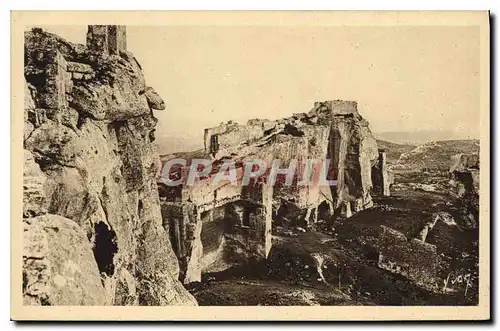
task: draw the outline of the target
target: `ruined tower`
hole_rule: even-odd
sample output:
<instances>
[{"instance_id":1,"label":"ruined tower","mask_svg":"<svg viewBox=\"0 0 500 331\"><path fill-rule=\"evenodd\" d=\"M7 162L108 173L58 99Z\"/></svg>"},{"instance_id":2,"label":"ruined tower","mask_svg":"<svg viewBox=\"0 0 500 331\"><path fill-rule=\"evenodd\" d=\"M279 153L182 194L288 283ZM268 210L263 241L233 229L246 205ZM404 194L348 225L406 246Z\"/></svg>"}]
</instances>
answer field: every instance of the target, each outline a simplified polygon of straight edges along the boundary
<instances>
[{"instance_id":1,"label":"ruined tower","mask_svg":"<svg viewBox=\"0 0 500 331\"><path fill-rule=\"evenodd\" d=\"M89 25L87 35L87 47L92 50L100 53L109 54L114 54L119 55L119 51L126 51L126 27L121 25Z\"/></svg>"}]
</instances>

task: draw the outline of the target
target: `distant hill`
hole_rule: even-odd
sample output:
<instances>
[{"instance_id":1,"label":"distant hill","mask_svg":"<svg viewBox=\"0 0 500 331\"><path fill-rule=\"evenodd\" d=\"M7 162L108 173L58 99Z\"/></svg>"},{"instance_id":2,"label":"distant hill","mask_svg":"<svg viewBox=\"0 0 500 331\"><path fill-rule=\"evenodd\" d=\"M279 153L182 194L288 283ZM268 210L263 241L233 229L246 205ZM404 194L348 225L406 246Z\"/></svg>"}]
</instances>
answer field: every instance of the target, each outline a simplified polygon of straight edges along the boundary
<instances>
[{"instance_id":1,"label":"distant hill","mask_svg":"<svg viewBox=\"0 0 500 331\"><path fill-rule=\"evenodd\" d=\"M444 141L436 141L423 144L416 147L410 151L402 153L399 158L395 163L393 167L394 169L407 170L419 170L423 168L440 169L445 170L449 169L451 156L459 153L472 154L479 154L479 140L446 140Z\"/></svg>"},{"instance_id":2,"label":"distant hill","mask_svg":"<svg viewBox=\"0 0 500 331\"><path fill-rule=\"evenodd\" d=\"M175 153L187 151L193 151L198 150L204 148L203 143L203 137L187 136L157 136L155 141L155 145L159 154L162 155Z\"/></svg>"},{"instance_id":3,"label":"distant hill","mask_svg":"<svg viewBox=\"0 0 500 331\"><path fill-rule=\"evenodd\" d=\"M379 149L384 149L386 152L388 165L389 164L391 165L396 163L399 158L401 154L409 152L414 149L417 145L407 144L399 144L383 140L381 140L377 139L377 142Z\"/></svg>"},{"instance_id":4,"label":"distant hill","mask_svg":"<svg viewBox=\"0 0 500 331\"><path fill-rule=\"evenodd\" d=\"M423 130L419 130L421 131L403 132L404 131L382 132L374 133L375 137L381 140L393 142L399 144L407 144L420 145L426 143L435 141L454 140L471 140L478 137L467 137L460 133L452 131L441 131Z\"/></svg>"},{"instance_id":5,"label":"distant hill","mask_svg":"<svg viewBox=\"0 0 500 331\"><path fill-rule=\"evenodd\" d=\"M171 159L176 158L180 158L190 161L188 160L197 159L203 159L207 158L207 154L205 153L204 149L199 149L197 150L185 152L177 152L165 154L160 154L160 158L162 162L165 162Z\"/></svg>"}]
</instances>

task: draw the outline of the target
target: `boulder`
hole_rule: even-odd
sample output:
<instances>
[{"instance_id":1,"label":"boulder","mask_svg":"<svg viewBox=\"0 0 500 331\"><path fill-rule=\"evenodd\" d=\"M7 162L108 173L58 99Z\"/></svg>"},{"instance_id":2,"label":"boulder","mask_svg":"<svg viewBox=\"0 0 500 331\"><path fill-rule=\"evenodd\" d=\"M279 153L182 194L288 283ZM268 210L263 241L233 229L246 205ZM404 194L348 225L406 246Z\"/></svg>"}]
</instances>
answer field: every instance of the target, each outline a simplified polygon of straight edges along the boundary
<instances>
[{"instance_id":1,"label":"boulder","mask_svg":"<svg viewBox=\"0 0 500 331\"><path fill-rule=\"evenodd\" d=\"M467 171L472 168L479 169L479 156L476 154L469 155L461 153L451 156L451 161L449 171L450 173Z\"/></svg>"},{"instance_id":2,"label":"boulder","mask_svg":"<svg viewBox=\"0 0 500 331\"><path fill-rule=\"evenodd\" d=\"M76 149L76 144L77 134L68 127L58 123L48 120L32 132L30 136L25 142L25 146L28 150L32 151L35 156L36 161L44 168L51 168L63 166L75 167Z\"/></svg>"},{"instance_id":3,"label":"boulder","mask_svg":"<svg viewBox=\"0 0 500 331\"><path fill-rule=\"evenodd\" d=\"M48 214L26 219L24 223L23 276L23 292L26 302L33 304L70 306L71 305L104 305L109 300L106 296L91 245L82 229L72 220L54 214Z\"/></svg>"},{"instance_id":4,"label":"boulder","mask_svg":"<svg viewBox=\"0 0 500 331\"><path fill-rule=\"evenodd\" d=\"M405 235L400 232L385 226L381 225L377 244L379 255L378 266L383 269L405 277L417 285L430 290L434 290L438 289L437 268L438 256L436 246L424 242L418 239L414 239L408 240Z\"/></svg>"},{"instance_id":5,"label":"boulder","mask_svg":"<svg viewBox=\"0 0 500 331\"><path fill-rule=\"evenodd\" d=\"M46 195L45 191L46 177L36 162L31 152L24 149L23 185L23 217L31 217L46 213Z\"/></svg>"},{"instance_id":6,"label":"boulder","mask_svg":"<svg viewBox=\"0 0 500 331\"><path fill-rule=\"evenodd\" d=\"M145 94L149 107L154 110L165 110L165 104L163 100L158 94L152 87L146 87Z\"/></svg>"}]
</instances>

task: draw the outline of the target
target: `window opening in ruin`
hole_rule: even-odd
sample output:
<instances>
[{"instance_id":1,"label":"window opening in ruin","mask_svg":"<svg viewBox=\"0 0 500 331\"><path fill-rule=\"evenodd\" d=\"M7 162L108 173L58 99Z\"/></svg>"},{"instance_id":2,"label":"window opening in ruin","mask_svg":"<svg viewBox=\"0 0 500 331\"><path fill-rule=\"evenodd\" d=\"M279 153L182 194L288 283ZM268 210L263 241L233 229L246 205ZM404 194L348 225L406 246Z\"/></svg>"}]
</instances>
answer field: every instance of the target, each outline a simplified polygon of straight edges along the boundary
<instances>
[{"instance_id":1,"label":"window opening in ruin","mask_svg":"<svg viewBox=\"0 0 500 331\"><path fill-rule=\"evenodd\" d=\"M322 220L326 221L329 219L330 215L330 207L327 201L323 200L321 203L318 207L317 214L318 212L317 219L318 220Z\"/></svg>"},{"instance_id":2,"label":"window opening in ruin","mask_svg":"<svg viewBox=\"0 0 500 331\"><path fill-rule=\"evenodd\" d=\"M211 153L215 153L219 150L218 135L216 134L212 135L211 134L210 143L210 151Z\"/></svg>"},{"instance_id":3,"label":"window opening in ruin","mask_svg":"<svg viewBox=\"0 0 500 331\"><path fill-rule=\"evenodd\" d=\"M246 207L243 212L242 222L241 226L245 227L249 227L250 225L250 212Z\"/></svg>"},{"instance_id":4,"label":"window opening in ruin","mask_svg":"<svg viewBox=\"0 0 500 331\"><path fill-rule=\"evenodd\" d=\"M97 222L94 227L95 233L95 237L93 249L94 256L98 266L100 273L104 273L108 276L112 276L115 270L115 266L113 260L114 255L117 253L118 249L116 241L116 235L115 231L109 228L108 225L103 222Z\"/></svg>"}]
</instances>

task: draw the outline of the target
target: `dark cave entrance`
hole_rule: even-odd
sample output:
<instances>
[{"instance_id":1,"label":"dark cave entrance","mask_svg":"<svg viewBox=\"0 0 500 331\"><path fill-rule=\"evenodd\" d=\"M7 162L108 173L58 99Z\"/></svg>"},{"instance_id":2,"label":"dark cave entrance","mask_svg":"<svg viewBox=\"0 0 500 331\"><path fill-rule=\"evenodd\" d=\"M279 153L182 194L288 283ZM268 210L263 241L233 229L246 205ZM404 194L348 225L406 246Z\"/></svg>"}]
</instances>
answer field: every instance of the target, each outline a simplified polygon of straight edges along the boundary
<instances>
[{"instance_id":1,"label":"dark cave entrance","mask_svg":"<svg viewBox=\"0 0 500 331\"><path fill-rule=\"evenodd\" d=\"M103 222L96 223L94 228L95 232L95 237L93 249L94 256L101 274L104 273L108 276L112 276L115 270L115 266L113 260L114 255L117 253L118 249L116 241L116 235L115 231L109 228L108 225Z\"/></svg>"},{"instance_id":2,"label":"dark cave entrance","mask_svg":"<svg viewBox=\"0 0 500 331\"><path fill-rule=\"evenodd\" d=\"M330 216L330 206L326 200L323 200L317 209L317 220L322 220L326 221L329 220Z\"/></svg>"},{"instance_id":3,"label":"dark cave entrance","mask_svg":"<svg viewBox=\"0 0 500 331\"><path fill-rule=\"evenodd\" d=\"M138 215L140 219L142 217L143 205L142 201L143 200L139 199L138 204Z\"/></svg>"},{"instance_id":4,"label":"dark cave entrance","mask_svg":"<svg viewBox=\"0 0 500 331\"><path fill-rule=\"evenodd\" d=\"M250 213L251 213L246 207L243 211L242 223L241 226L249 227L250 225Z\"/></svg>"}]
</instances>

